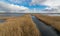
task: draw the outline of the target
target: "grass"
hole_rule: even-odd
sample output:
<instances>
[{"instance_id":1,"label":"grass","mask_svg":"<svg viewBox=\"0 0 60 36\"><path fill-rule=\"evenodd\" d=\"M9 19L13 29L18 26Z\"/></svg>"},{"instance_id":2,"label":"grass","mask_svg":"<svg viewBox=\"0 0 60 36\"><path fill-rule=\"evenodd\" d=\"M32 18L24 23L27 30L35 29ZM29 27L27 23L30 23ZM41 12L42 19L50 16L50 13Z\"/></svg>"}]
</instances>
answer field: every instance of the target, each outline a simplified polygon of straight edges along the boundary
<instances>
[{"instance_id":1,"label":"grass","mask_svg":"<svg viewBox=\"0 0 60 36\"><path fill-rule=\"evenodd\" d=\"M30 15L28 14L18 17L14 17L6 18L6 22L2 23L0 23L0 36L40 36L39 30L37 28L35 24L32 20Z\"/></svg>"},{"instance_id":2,"label":"grass","mask_svg":"<svg viewBox=\"0 0 60 36\"><path fill-rule=\"evenodd\" d=\"M53 27L59 31L60 31L60 16L48 16L39 14L35 14L35 15L38 19L42 21L48 25L52 26Z\"/></svg>"},{"instance_id":3,"label":"grass","mask_svg":"<svg viewBox=\"0 0 60 36\"><path fill-rule=\"evenodd\" d=\"M6 17L4 16L0 16L0 19L4 20L2 19L8 19L12 17L15 17L13 16Z\"/></svg>"}]
</instances>

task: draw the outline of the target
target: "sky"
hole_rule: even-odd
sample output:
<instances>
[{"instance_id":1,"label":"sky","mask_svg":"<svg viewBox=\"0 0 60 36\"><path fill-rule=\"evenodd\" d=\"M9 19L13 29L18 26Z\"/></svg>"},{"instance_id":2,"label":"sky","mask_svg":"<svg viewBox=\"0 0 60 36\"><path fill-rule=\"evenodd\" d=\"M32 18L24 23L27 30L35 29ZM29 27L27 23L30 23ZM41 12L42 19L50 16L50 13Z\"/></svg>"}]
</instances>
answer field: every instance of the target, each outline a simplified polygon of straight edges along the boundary
<instances>
[{"instance_id":1,"label":"sky","mask_svg":"<svg viewBox=\"0 0 60 36\"><path fill-rule=\"evenodd\" d=\"M5 13L3 12L8 13L60 13L60 0L0 0L0 12L2 12Z\"/></svg>"}]
</instances>

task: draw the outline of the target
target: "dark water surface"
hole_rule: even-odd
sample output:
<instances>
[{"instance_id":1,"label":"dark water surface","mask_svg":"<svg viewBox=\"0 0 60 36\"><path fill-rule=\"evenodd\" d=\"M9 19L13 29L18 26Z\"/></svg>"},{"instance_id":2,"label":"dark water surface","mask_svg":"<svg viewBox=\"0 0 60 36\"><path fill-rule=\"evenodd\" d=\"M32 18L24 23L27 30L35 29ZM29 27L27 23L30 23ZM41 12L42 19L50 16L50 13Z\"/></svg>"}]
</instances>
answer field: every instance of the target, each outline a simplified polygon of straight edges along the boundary
<instances>
[{"instance_id":1,"label":"dark water surface","mask_svg":"<svg viewBox=\"0 0 60 36\"><path fill-rule=\"evenodd\" d=\"M1 16L4 17L9 17L13 16L18 17L19 16L26 15L22 13L21 14L19 13L0 13L0 18ZM0 23L2 23L6 21L5 19L0 19Z\"/></svg>"},{"instance_id":2,"label":"dark water surface","mask_svg":"<svg viewBox=\"0 0 60 36\"><path fill-rule=\"evenodd\" d=\"M25 14L23 13L3 13L5 14L1 13L0 12L0 16L8 17L11 16L21 16Z\"/></svg>"},{"instance_id":3,"label":"dark water surface","mask_svg":"<svg viewBox=\"0 0 60 36\"><path fill-rule=\"evenodd\" d=\"M0 16L20 16L25 14L27 13L0 13ZM52 16L60 16L60 13L38 13L40 14ZM32 13L31 12L31 14L32 14Z\"/></svg>"},{"instance_id":4,"label":"dark water surface","mask_svg":"<svg viewBox=\"0 0 60 36\"><path fill-rule=\"evenodd\" d=\"M53 30L55 29L51 27L46 25L42 22L37 19L36 17L31 15L32 17L32 19L36 24L39 30L42 34L42 36L57 36L57 34L55 30ZM6 17L15 16L21 16L26 14L23 13L7 13L3 14L0 14L0 16ZM1 20L0 18L0 23L4 22L6 20ZM58 15L58 14L57 13L57 15ZM59 34L59 36L60 36L60 35Z\"/></svg>"},{"instance_id":5,"label":"dark water surface","mask_svg":"<svg viewBox=\"0 0 60 36\"><path fill-rule=\"evenodd\" d=\"M34 16L32 16L32 19L36 24L38 28L42 35L43 36L58 36L58 35L54 29L55 28L53 28L49 26L45 25L46 24L40 21Z\"/></svg>"}]
</instances>

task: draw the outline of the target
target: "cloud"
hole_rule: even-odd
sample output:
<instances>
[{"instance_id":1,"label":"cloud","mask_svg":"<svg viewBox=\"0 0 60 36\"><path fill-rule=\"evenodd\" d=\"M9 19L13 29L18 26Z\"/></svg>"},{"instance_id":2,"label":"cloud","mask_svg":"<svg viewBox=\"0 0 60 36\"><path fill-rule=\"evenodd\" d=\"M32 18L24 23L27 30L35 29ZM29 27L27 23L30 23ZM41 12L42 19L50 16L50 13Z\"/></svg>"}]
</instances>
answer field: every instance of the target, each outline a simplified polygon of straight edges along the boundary
<instances>
[{"instance_id":1,"label":"cloud","mask_svg":"<svg viewBox=\"0 0 60 36\"><path fill-rule=\"evenodd\" d=\"M50 12L53 13L60 13L60 0L48 0L44 1L43 3L40 3L49 7L45 8L45 10L43 11L50 13Z\"/></svg>"},{"instance_id":2,"label":"cloud","mask_svg":"<svg viewBox=\"0 0 60 36\"><path fill-rule=\"evenodd\" d=\"M46 8L42 10L42 12L51 13L60 13L60 0L32 0L31 4L34 5L38 4L41 5L41 4L47 6Z\"/></svg>"},{"instance_id":3,"label":"cloud","mask_svg":"<svg viewBox=\"0 0 60 36\"><path fill-rule=\"evenodd\" d=\"M4 2L0 2L0 13L1 11L8 12L21 12L21 13L26 11L29 10L27 7L15 5L13 4L9 4Z\"/></svg>"},{"instance_id":4,"label":"cloud","mask_svg":"<svg viewBox=\"0 0 60 36\"><path fill-rule=\"evenodd\" d=\"M32 3L37 4L39 4L45 1L43 0L32 0Z\"/></svg>"},{"instance_id":5,"label":"cloud","mask_svg":"<svg viewBox=\"0 0 60 36\"><path fill-rule=\"evenodd\" d=\"M60 13L60 6L55 6L57 7L48 7L43 10L44 12L53 13Z\"/></svg>"},{"instance_id":6,"label":"cloud","mask_svg":"<svg viewBox=\"0 0 60 36\"><path fill-rule=\"evenodd\" d=\"M30 10L32 9L27 8L27 7L15 5L13 4L9 4L4 2L0 2L0 12L5 13L37 13L39 12L35 9L37 8Z\"/></svg>"},{"instance_id":7,"label":"cloud","mask_svg":"<svg viewBox=\"0 0 60 36\"><path fill-rule=\"evenodd\" d=\"M20 4L24 2L23 0L9 0L9 2L11 2L19 4L20 2Z\"/></svg>"},{"instance_id":8,"label":"cloud","mask_svg":"<svg viewBox=\"0 0 60 36\"><path fill-rule=\"evenodd\" d=\"M46 0L46 1L42 3L45 5L47 5L52 7L56 6L60 6L60 0Z\"/></svg>"},{"instance_id":9,"label":"cloud","mask_svg":"<svg viewBox=\"0 0 60 36\"><path fill-rule=\"evenodd\" d=\"M43 13L45 11L46 12L47 10L48 14L50 12L59 12L60 14L60 0L33 0L30 2L28 3L32 6L33 5L39 4L37 5L42 5L49 6L43 10L42 9ZM30 10L33 14L32 10L33 12L34 10L35 9L31 10L29 8L22 6L20 6L12 4L8 4L4 2L0 2L0 10L3 11L9 12L7 11L14 12L18 12L16 11L21 12L30 12ZM26 3L30 0L8 0L11 2L15 3L20 4L24 2L25 3ZM40 11L35 10L37 13L40 12Z\"/></svg>"},{"instance_id":10,"label":"cloud","mask_svg":"<svg viewBox=\"0 0 60 36\"><path fill-rule=\"evenodd\" d=\"M60 6L60 0L32 0L32 2L30 3L37 4L41 4L49 6L54 6L52 7L56 6Z\"/></svg>"},{"instance_id":11,"label":"cloud","mask_svg":"<svg viewBox=\"0 0 60 36\"><path fill-rule=\"evenodd\" d=\"M32 1L30 0L8 0L8 2L16 4L20 4L25 5L23 4L28 4Z\"/></svg>"},{"instance_id":12,"label":"cloud","mask_svg":"<svg viewBox=\"0 0 60 36\"><path fill-rule=\"evenodd\" d=\"M32 0L30 4L33 5L40 4L44 2L46 0Z\"/></svg>"}]
</instances>

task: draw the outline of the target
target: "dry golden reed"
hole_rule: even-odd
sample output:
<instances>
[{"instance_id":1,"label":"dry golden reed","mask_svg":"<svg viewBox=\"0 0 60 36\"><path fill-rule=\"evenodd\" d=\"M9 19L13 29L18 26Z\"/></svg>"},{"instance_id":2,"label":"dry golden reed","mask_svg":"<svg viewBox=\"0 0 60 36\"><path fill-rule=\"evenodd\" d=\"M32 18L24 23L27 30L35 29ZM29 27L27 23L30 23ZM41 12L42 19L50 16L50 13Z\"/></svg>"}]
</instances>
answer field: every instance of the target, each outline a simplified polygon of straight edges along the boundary
<instances>
[{"instance_id":1,"label":"dry golden reed","mask_svg":"<svg viewBox=\"0 0 60 36\"><path fill-rule=\"evenodd\" d=\"M30 15L28 14L18 17L10 17L9 19L5 19L7 20L3 23L0 23L0 36L40 36L40 33L35 24L32 20Z\"/></svg>"},{"instance_id":2,"label":"dry golden reed","mask_svg":"<svg viewBox=\"0 0 60 36\"><path fill-rule=\"evenodd\" d=\"M36 17L48 25L52 26L58 30L59 32L60 30L60 16L50 16L38 14L35 14Z\"/></svg>"}]
</instances>

